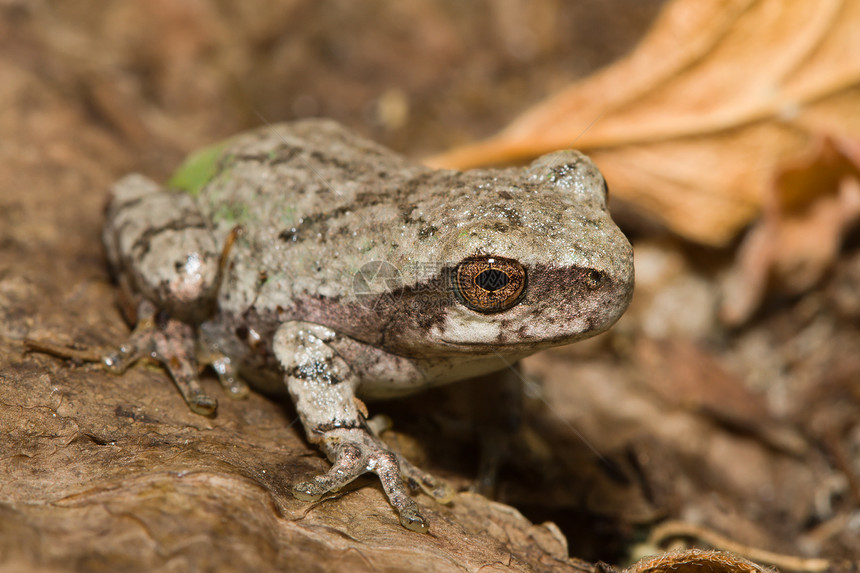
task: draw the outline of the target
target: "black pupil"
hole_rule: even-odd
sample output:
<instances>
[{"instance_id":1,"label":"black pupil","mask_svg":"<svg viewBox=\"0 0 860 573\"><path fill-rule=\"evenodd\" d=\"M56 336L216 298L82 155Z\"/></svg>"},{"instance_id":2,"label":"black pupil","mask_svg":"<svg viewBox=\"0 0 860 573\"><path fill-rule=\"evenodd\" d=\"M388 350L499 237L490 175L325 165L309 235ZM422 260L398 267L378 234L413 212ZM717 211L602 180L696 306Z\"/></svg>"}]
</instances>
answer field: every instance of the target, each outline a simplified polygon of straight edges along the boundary
<instances>
[{"instance_id":1,"label":"black pupil","mask_svg":"<svg viewBox=\"0 0 860 573\"><path fill-rule=\"evenodd\" d=\"M475 284L482 289L492 292L504 288L509 282L509 278L507 274L502 271L495 269L489 269L480 273L475 279Z\"/></svg>"}]
</instances>

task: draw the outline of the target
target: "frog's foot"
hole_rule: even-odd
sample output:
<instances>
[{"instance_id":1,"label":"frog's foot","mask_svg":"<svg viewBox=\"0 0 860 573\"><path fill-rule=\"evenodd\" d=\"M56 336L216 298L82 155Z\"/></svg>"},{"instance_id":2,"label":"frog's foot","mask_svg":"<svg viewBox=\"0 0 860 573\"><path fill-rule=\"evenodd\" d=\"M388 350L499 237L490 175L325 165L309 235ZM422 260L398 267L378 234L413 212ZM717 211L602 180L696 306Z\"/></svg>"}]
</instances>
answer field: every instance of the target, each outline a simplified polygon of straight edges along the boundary
<instances>
[{"instance_id":1,"label":"frog's foot","mask_svg":"<svg viewBox=\"0 0 860 573\"><path fill-rule=\"evenodd\" d=\"M197 334L192 326L157 313L155 307L146 301L139 306L137 324L127 340L120 346L104 351L75 349L45 341L26 339L24 344L31 350L77 361L99 363L106 371L120 375L141 358L151 357L163 364L171 376L184 399L193 412L203 415L211 415L217 410L217 400L206 393L199 384L197 350ZM206 363L212 365L222 385L231 397L242 398L248 395L248 387L236 374L229 358L214 351L208 351L202 355Z\"/></svg>"},{"instance_id":2,"label":"frog's foot","mask_svg":"<svg viewBox=\"0 0 860 573\"><path fill-rule=\"evenodd\" d=\"M321 446L333 463L329 471L310 480L296 485L293 489L293 495L298 499L305 501L316 501L326 493L339 490L367 471L375 473L379 478L389 502L398 512L401 524L408 529L422 533L428 531L428 523L419 510L416 502L410 497L405 488L401 468L402 458L384 446L379 439L367 430L358 428L336 428L325 432ZM410 465L410 470L418 470Z\"/></svg>"},{"instance_id":3,"label":"frog's foot","mask_svg":"<svg viewBox=\"0 0 860 573\"><path fill-rule=\"evenodd\" d=\"M413 489L420 489L440 503L445 504L450 503L454 497L455 491L449 484L422 470L407 460L403 456L398 455L401 471L408 485Z\"/></svg>"},{"instance_id":4,"label":"frog's foot","mask_svg":"<svg viewBox=\"0 0 860 573\"><path fill-rule=\"evenodd\" d=\"M161 362L168 371L190 409L197 414L212 415L217 408L217 400L205 393L199 383L196 353L196 336L193 328L186 323L156 314L155 307L145 302L138 311L138 322L126 343L104 356L102 362L107 370L114 373L121 373L140 358L150 356Z\"/></svg>"},{"instance_id":5,"label":"frog's foot","mask_svg":"<svg viewBox=\"0 0 860 573\"><path fill-rule=\"evenodd\" d=\"M196 338L193 327L183 322L169 318L164 325L152 329L151 333L154 352L153 356L166 367L187 404L193 412L203 415L213 415L217 408L217 400L205 393L199 382L197 361L195 352Z\"/></svg>"},{"instance_id":6,"label":"frog's foot","mask_svg":"<svg viewBox=\"0 0 860 573\"><path fill-rule=\"evenodd\" d=\"M28 350L43 353L77 362L99 363L105 370L114 374L121 374L138 360L154 352L152 333L155 329L154 322L155 309L147 303L140 304L141 318L127 340L119 347L108 349L82 349L70 347L44 340L25 339L24 343Z\"/></svg>"},{"instance_id":7,"label":"frog's foot","mask_svg":"<svg viewBox=\"0 0 860 573\"><path fill-rule=\"evenodd\" d=\"M230 398L237 399L244 399L248 397L250 393L248 385L239 377L232 360L227 356L217 350L217 345L210 342L203 332L199 332L198 358L206 364L210 365L215 372L222 387Z\"/></svg>"},{"instance_id":8,"label":"frog's foot","mask_svg":"<svg viewBox=\"0 0 860 573\"><path fill-rule=\"evenodd\" d=\"M228 396L234 399L244 399L249 396L250 390L248 386L237 374L230 358L222 354L212 357L209 363L215 371L223 389L227 392Z\"/></svg>"},{"instance_id":9,"label":"frog's foot","mask_svg":"<svg viewBox=\"0 0 860 573\"><path fill-rule=\"evenodd\" d=\"M453 499L455 492L447 483L420 469L399 453L395 452L398 458L399 465L406 482L412 490L420 489L440 503L447 504ZM388 416L381 414L365 421L368 427L374 435L378 436L392 427L392 421Z\"/></svg>"}]
</instances>

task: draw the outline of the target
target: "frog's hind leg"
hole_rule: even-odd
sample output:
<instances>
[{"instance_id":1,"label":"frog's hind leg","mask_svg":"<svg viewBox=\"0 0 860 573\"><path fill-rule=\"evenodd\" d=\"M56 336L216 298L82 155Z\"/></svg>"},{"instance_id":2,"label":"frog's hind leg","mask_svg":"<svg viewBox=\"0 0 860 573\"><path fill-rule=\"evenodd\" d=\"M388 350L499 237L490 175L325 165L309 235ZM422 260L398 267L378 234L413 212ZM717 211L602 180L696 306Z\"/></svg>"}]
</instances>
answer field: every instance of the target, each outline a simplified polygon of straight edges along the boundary
<instances>
[{"instance_id":1,"label":"frog's hind leg","mask_svg":"<svg viewBox=\"0 0 860 573\"><path fill-rule=\"evenodd\" d=\"M217 408L217 400L204 392L199 382L198 373L198 365L196 357L196 336L193 327L181 321L173 319L167 319L164 324L157 325L152 331L152 335L154 350L154 357L166 367L187 404L193 412L203 415L213 415Z\"/></svg>"},{"instance_id":2,"label":"frog's hind leg","mask_svg":"<svg viewBox=\"0 0 860 573\"><path fill-rule=\"evenodd\" d=\"M29 350L53 355L62 358L99 363L106 371L120 375L141 358L150 357L162 363L169 373L190 409L198 414L211 415L217 408L217 401L204 392L199 382L197 352L197 334L193 327L184 322L167 317L166 313L160 312L148 301L142 301L137 310L138 322L128 339L120 346L110 350L100 352L96 350L80 350L44 341L28 339L24 341ZM248 392L244 382L233 379L232 369L224 369L224 386L232 385L236 390L230 394L240 398Z\"/></svg>"},{"instance_id":3,"label":"frog's hind leg","mask_svg":"<svg viewBox=\"0 0 860 573\"><path fill-rule=\"evenodd\" d=\"M121 373L137 360L145 356L150 356L163 364L170 374L181 394L191 410L202 415L212 415L217 408L217 401L205 393L200 385L198 375L198 363L196 355L196 334L193 327L181 321L157 313L155 308L151 303L144 301L138 308L138 322L127 342L112 352L103 357L102 362L107 369L115 373Z\"/></svg>"},{"instance_id":4,"label":"frog's hind leg","mask_svg":"<svg viewBox=\"0 0 860 573\"><path fill-rule=\"evenodd\" d=\"M229 252L238 234L238 229L217 235L192 195L168 190L141 175L128 175L113 186L103 237L108 256L124 295L126 314L132 316L137 325L129 341L104 360L108 370L122 371L137 359L148 353L165 365L190 408L197 413L208 415L215 411L217 402L201 390L198 378L198 357L214 368L222 385L232 397L245 397L248 393L247 386L236 376L229 359L213 350L216 346L199 339L201 335L193 325L199 324L211 316ZM136 308L136 316L127 312Z\"/></svg>"},{"instance_id":5,"label":"frog's hind leg","mask_svg":"<svg viewBox=\"0 0 860 573\"><path fill-rule=\"evenodd\" d=\"M199 323L211 315L227 253L235 238L234 233L216 237L211 226L201 212L194 198L187 194L166 190L142 175L129 175L117 182L112 189L103 236L109 261L128 301L149 300L172 317L191 323Z\"/></svg>"}]
</instances>

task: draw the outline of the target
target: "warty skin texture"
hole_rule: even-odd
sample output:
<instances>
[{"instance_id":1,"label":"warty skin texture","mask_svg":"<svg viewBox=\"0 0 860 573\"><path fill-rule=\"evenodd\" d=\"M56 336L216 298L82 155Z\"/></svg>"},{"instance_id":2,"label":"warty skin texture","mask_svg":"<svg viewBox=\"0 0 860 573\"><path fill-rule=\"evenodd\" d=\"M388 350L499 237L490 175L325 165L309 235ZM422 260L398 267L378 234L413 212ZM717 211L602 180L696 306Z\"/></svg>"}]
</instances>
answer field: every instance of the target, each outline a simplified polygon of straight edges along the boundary
<instances>
[{"instance_id":1,"label":"warty skin texture","mask_svg":"<svg viewBox=\"0 0 860 573\"><path fill-rule=\"evenodd\" d=\"M309 436L333 461L333 471L296 486L296 496L310 500L341 486L365 471L377 472L404 526L424 532L428 525L403 488L402 477L410 477L439 498L447 496L445 487L384 447L354 398L387 398L501 369L540 349L573 342L607 330L628 306L633 289L632 248L606 211L606 184L593 163L577 151L561 151L540 158L527 167L461 172L431 169L415 164L326 120L309 120L263 128L239 135L189 161L172 180L174 188L162 187L139 175L128 176L115 185L104 234L109 259L126 297L138 310L138 343L112 358L126 365L154 345L193 409L205 412L215 401L195 391L195 346L211 361L226 361L226 385L235 384L237 373L267 389L287 388ZM469 300L491 300L494 292L510 283L512 295L502 307L477 308ZM479 297L468 298L465 288L474 288ZM470 260L482 265L469 275Z\"/></svg>"}]
</instances>

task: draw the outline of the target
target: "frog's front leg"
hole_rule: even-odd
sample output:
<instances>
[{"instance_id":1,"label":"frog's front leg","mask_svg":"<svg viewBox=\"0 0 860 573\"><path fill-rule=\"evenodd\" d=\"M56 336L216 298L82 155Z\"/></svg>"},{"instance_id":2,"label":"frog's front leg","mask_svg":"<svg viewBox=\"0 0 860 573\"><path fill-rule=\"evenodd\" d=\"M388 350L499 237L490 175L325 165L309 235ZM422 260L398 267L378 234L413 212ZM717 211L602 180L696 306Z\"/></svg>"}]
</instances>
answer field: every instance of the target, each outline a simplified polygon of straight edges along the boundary
<instances>
[{"instance_id":1,"label":"frog's front leg","mask_svg":"<svg viewBox=\"0 0 860 573\"><path fill-rule=\"evenodd\" d=\"M443 500L450 498L451 492L447 486L414 466L385 445L365 418L364 406L354 395L360 377L344 358L362 344L342 336L327 327L305 322L288 322L281 326L275 335L274 350L284 370L287 385L309 440L323 450L332 463L330 471L293 487L294 496L305 501L314 501L326 493L340 489L364 473L371 472L377 475L390 502L398 512L402 526L417 532L427 532L427 522L404 487L404 478L438 499ZM387 357L394 361L401 360L374 348L363 347L374 354L375 364Z\"/></svg>"}]
</instances>

